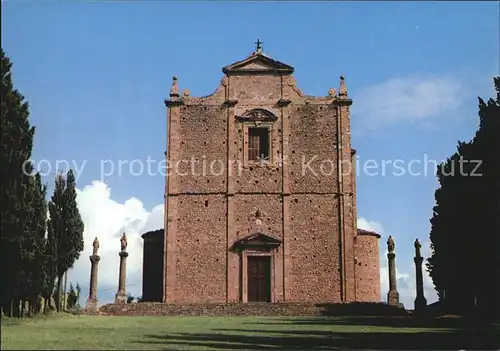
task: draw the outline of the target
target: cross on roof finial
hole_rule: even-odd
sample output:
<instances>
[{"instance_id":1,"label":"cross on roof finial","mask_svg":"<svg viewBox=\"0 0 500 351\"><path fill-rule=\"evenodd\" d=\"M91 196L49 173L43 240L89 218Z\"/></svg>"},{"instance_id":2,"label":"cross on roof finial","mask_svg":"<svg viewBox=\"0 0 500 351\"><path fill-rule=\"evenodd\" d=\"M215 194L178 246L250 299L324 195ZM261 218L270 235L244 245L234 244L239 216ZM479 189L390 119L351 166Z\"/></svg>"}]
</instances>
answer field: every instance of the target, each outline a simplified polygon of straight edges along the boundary
<instances>
[{"instance_id":1,"label":"cross on roof finial","mask_svg":"<svg viewBox=\"0 0 500 351\"><path fill-rule=\"evenodd\" d=\"M257 53L261 53L262 51L262 45L263 43L259 40L261 39L257 39L256 43L255 41L256 47L256 51Z\"/></svg>"}]
</instances>

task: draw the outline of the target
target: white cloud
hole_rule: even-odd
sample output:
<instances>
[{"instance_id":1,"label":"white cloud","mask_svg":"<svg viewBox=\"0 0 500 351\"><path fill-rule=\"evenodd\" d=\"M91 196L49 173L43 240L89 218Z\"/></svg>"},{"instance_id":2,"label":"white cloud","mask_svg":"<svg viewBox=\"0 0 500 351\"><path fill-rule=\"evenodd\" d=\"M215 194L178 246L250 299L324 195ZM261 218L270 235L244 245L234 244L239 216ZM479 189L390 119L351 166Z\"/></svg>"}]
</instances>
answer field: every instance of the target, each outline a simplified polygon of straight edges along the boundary
<instances>
[{"instance_id":1,"label":"white cloud","mask_svg":"<svg viewBox=\"0 0 500 351\"><path fill-rule=\"evenodd\" d=\"M89 257L92 253L92 245L94 238L98 237L100 245L99 252L101 259L99 263L98 282L98 297L101 303L111 302L118 286L120 238L124 231L127 235L128 243L127 250L129 254L127 261L127 290L135 296L140 296L142 289L142 239L140 235L150 230L163 228L163 205L157 205L149 213L144 207L141 201L135 198L131 198L122 204L115 201L111 198L111 190L104 182L96 181L82 190L77 190L77 203L85 226L84 235L84 250L67 277L74 284L79 283L82 287L81 303L84 304L88 295L88 286L90 270L90 262Z\"/></svg>"},{"instance_id":2,"label":"white cloud","mask_svg":"<svg viewBox=\"0 0 500 351\"><path fill-rule=\"evenodd\" d=\"M373 221L368 220L364 218L358 218L357 222L357 226L359 229L363 229L369 231L374 231L375 233L382 234L384 231L380 223Z\"/></svg>"},{"instance_id":3,"label":"white cloud","mask_svg":"<svg viewBox=\"0 0 500 351\"><path fill-rule=\"evenodd\" d=\"M414 123L427 127L435 127L436 120L457 109L460 105L465 91L461 83L455 78L446 76L442 77L424 77L412 75L406 77L389 79L377 85L362 89L355 97L356 103L353 107L353 123L358 123L356 128L365 129L374 129L380 127L403 122Z\"/></svg>"}]
</instances>

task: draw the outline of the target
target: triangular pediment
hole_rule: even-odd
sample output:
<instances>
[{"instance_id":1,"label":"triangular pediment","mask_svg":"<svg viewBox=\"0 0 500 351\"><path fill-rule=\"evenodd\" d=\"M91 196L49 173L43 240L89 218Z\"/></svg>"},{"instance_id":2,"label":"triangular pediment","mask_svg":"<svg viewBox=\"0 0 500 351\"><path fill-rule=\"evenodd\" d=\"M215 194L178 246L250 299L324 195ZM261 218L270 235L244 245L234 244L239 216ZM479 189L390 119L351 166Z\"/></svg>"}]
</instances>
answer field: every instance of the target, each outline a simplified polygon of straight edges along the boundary
<instances>
[{"instance_id":1,"label":"triangular pediment","mask_svg":"<svg viewBox=\"0 0 500 351\"><path fill-rule=\"evenodd\" d=\"M277 247L281 245L282 241L278 238L258 232L241 239L237 241L234 245L235 248L245 249L248 248L265 248L272 249Z\"/></svg>"},{"instance_id":2,"label":"triangular pediment","mask_svg":"<svg viewBox=\"0 0 500 351\"><path fill-rule=\"evenodd\" d=\"M294 68L281 62L275 60L271 58L260 53L255 53L247 58L241 61L236 62L223 68L222 70L225 74L229 75L242 74L264 74L269 73L292 74L294 70Z\"/></svg>"}]
</instances>

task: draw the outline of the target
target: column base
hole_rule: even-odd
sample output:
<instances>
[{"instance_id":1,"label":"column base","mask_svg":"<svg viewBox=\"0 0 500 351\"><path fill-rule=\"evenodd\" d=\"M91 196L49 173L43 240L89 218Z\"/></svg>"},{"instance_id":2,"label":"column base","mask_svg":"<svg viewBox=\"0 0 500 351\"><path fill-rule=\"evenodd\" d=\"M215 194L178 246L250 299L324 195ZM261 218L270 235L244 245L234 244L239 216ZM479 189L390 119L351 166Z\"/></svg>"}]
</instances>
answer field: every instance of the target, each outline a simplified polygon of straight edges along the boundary
<instances>
[{"instance_id":1,"label":"column base","mask_svg":"<svg viewBox=\"0 0 500 351\"><path fill-rule=\"evenodd\" d=\"M396 306L402 308L404 308L404 306L399 300L399 292L397 291L389 291L387 297L387 303L392 306Z\"/></svg>"},{"instance_id":2,"label":"column base","mask_svg":"<svg viewBox=\"0 0 500 351\"><path fill-rule=\"evenodd\" d=\"M98 312L99 310L99 303L97 299L95 298L89 298L86 303L85 311L95 312Z\"/></svg>"},{"instance_id":3,"label":"column base","mask_svg":"<svg viewBox=\"0 0 500 351\"><path fill-rule=\"evenodd\" d=\"M128 296L127 296L126 292L117 292L115 296L115 303L127 303Z\"/></svg>"},{"instance_id":4,"label":"column base","mask_svg":"<svg viewBox=\"0 0 500 351\"><path fill-rule=\"evenodd\" d=\"M414 306L415 311L422 311L426 309L427 305L427 301L424 296L419 296L415 299Z\"/></svg>"}]
</instances>

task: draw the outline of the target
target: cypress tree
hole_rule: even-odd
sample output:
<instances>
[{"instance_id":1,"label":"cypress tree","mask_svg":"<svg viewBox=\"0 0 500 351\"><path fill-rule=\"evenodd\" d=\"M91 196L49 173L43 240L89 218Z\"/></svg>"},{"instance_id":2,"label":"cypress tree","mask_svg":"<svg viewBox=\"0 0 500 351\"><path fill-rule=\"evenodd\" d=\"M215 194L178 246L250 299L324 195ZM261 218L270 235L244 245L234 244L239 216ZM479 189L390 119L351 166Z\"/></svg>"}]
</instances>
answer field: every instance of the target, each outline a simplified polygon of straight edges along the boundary
<instances>
[{"instance_id":1,"label":"cypress tree","mask_svg":"<svg viewBox=\"0 0 500 351\"><path fill-rule=\"evenodd\" d=\"M47 263L54 265L48 269L52 269L51 273L55 279L61 277L65 272L59 273L59 260L64 254L64 242L59 238L64 237L65 232L63 219L64 199L64 193L66 186L66 181L62 173L55 176L55 185L53 194L48 205L49 211L48 232L48 242L46 248L46 255ZM59 294L61 281L58 279L57 286L56 306L58 313L60 309L60 298ZM50 286L46 286L45 296L49 293ZM50 291L50 296L52 296L52 291Z\"/></svg>"},{"instance_id":2,"label":"cypress tree","mask_svg":"<svg viewBox=\"0 0 500 351\"><path fill-rule=\"evenodd\" d=\"M469 210L468 202L472 194L466 182L469 169L467 161L470 157L471 143L459 142L456 152L437 168L437 175L440 186L435 193L436 204L433 210L433 216L431 220L431 231L430 235L432 254L427 263L427 267L432 278L440 299L446 299L447 303L454 306L456 301L462 301L467 288L461 280L467 275L468 267L464 265L471 263L463 259L467 236L467 214Z\"/></svg>"},{"instance_id":3,"label":"cypress tree","mask_svg":"<svg viewBox=\"0 0 500 351\"><path fill-rule=\"evenodd\" d=\"M62 284L64 275L74 264L83 250L83 234L84 226L77 206L76 197L76 184L74 175L72 170L69 169L66 180L62 174L57 175L56 180L56 184L51 202L49 204L50 217L49 226L50 237L55 242L55 247L57 286L57 310L60 311L62 307Z\"/></svg>"},{"instance_id":4,"label":"cypress tree","mask_svg":"<svg viewBox=\"0 0 500 351\"><path fill-rule=\"evenodd\" d=\"M39 312L40 308L38 301L42 294L46 274L45 269L45 254L47 223L47 216L46 185L42 184L41 176L38 172L32 179L32 183L33 188L32 195L32 213L29 230L33 239L32 254L32 260L29 267L32 277L32 284L29 290L28 299L30 303L31 312Z\"/></svg>"},{"instance_id":5,"label":"cypress tree","mask_svg":"<svg viewBox=\"0 0 500 351\"><path fill-rule=\"evenodd\" d=\"M2 268L1 300L2 310L10 315L14 313L18 315L18 306L25 293L25 286L17 286L23 280L26 274L24 270L26 256L23 252L23 245L25 245L25 237L26 219L30 210L29 205L25 202L28 198L29 184L33 165L29 162L31 158L35 128L29 123L29 107L23 95L13 87L11 70L12 64L9 58L5 54L4 50L0 48L1 100L1 120L0 125L1 129L0 174L2 181L0 196L1 209L0 230L2 234L0 238L0 264Z\"/></svg>"},{"instance_id":6,"label":"cypress tree","mask_svg":"<svg viewBox=\"0 0 500 351\"><path fill-rule=\"evenodd\" d=\"M47 222L47 234L44 246L43 255L43 276L41 294L44 300L44 313L55 308L52 304L52 300L57 272L57 249L56 239L54 231L54 222L49 219ZM51 206L49 202L49 214L55 210L50 210Z\"/></svg>"},{"instance_id":7,"label":"cypress tree","mask_svg":"<svg viewBox=\"0 0 500 351\"><path fill-rule=\"evenodd\" d=\"M65 253L58 261L58 272L63 272L67 275L68 270L73 267L74 263L79 257L84 248L84 242L83 237L84 225L79 211L77 205L76 181L73 171L70 169L67 174L66 183L66 188L64 192L64 224L66 232L64 236L61 240L64 241Z\"/></svg>"},{"instance_id":8,"label":"cypress tree","mask_svg":"<svg viewBox=\"0 0 500 351\"><path fill-rule=\"evenodd\" d=\"M431 222L432 226L430 236L433 253L426 264L440 298L445 300L450 312L459 313L479 312L485 316L491 317L500 314L498 299L500 295L499 282L495 277L500 276L500 194L500 119L500 77L495 77L494 81L497 94L496 100L490 98L487 103L479 97L479 127L470 143L459 142L457 152L438 168L437 174L440 185L435 194L436 204ZM449 171L454 166L454 172Z\"/></svg>"},{"instance_id":9,"label":"cypress tree","mask_svg":"<svg viewBox=\"0 0 500 351\"><path fill-rule=\"evenodd\" d=\"M475 227L473 242L474 253L473 257L476 264L476 279L472 282L477 290L477 302L479 311L485 318L490 320L494 317L500 318L500 305L498 297L500 293L500 283L498 277L500 277L500 142L500 77L494 77L494 84L497 97L488 99L487 103L479 97L479 127L473 139L475 156L476 160L481 160L478 169L479 176L475 177L476 183L476 193L480 195L477 201L476 214L474 223Z\"/></svg>"}]
</instances>

